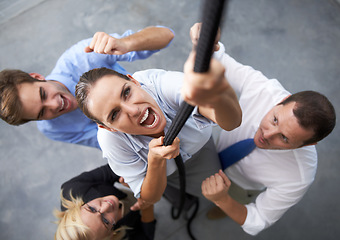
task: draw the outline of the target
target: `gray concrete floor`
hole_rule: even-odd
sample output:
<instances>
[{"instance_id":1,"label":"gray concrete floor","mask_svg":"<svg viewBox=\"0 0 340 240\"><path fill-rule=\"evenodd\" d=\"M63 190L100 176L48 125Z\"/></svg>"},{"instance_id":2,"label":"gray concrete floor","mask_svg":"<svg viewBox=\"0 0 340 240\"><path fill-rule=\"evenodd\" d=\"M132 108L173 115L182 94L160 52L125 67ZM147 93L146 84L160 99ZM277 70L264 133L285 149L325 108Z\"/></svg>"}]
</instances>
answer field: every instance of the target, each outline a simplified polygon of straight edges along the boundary
<instances>
[{"instance_id":1,"label":"gray concrete floor","mask_svg":"<svg viewBox=\"0 0 340 240\"><path fill-rule=\"evenodd\" d=\"M176 37L171 46L147 60L123 65L131 72L149 68L161 68L169 70L181 70L190 50L189 29L191 25L200 19L200 0L133 0L127 1L93 0L0 0L0 69L9 68L17 68L29 72L36 72L46 75L52 70L58 58L66 49L79 40L92 36L97 31L101 31L121 33L127 29L137 30L146 26L156 24L170 26L176 33ZM291 93L303 90L316 90L328 96L335 106L339 117L340 97L340 9L339 2L334 0L256 0L234 0L229 2L229 11L222 28L222 39L228 52L239 61L260 70L269 77L278 79ZM56 228L51 210L59 206L59 191L61 183L85 170L89 170L105 163L98 150L49 140L37 130L35 122L14 128L0 120L0 147L1 157L0 180L0 239L52 239ZM227 218L219 221L208 221L205 217L205 211L213 205L207 201L202 200L198 216L194 221L192 227L197 239L338 239L340 234L339 186L340 182L339 139L340 130L338 125L331 135L317 145L319 157L319 166L315 181L306 195L297 205L293 207L273 226L254 237L245 234L239 226ZM156 216L158 220L156 239L188 239L184 219L172 220L169 213L170 207L164 199L156 205Z\"/></svg>"}]
</instances>

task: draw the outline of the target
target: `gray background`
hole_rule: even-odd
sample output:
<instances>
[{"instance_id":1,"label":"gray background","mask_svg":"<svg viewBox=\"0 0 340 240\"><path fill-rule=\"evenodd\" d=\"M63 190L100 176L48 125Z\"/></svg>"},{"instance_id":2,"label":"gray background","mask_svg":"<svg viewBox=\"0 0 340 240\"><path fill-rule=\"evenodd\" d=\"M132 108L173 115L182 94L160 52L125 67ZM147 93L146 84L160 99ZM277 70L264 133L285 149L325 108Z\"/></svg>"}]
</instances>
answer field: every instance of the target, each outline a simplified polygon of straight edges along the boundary
<instances>
[{"instance_id":1,"label":"gray background","mask_svg":"<svg viewBox=\"0 0 340 240\"><path fill-rule=\"evenodd\" d=\"M181 70L190 50L189 28L200 19L200 1L196 0L72 0L1 0L0 5L0 69L9 68L17 68L29 72L37 72L46 76L51 71L60 55L73 44L82 39L90 37L97 31L122 33L127 29L137 30L150 25L165 25L172 28L177 34L170 47L146 60L123 64L130 72L151 68L161 68L169 70ZM223 24L221 41L225 44L227 52L239 61L252 66L271 78L277 78L289 91L316 90L326 95L333 103L339 116L340 99L339 95L340 87L340 10L339 3L334 0L232 0L229 4L229 10ZM99 150L49 140L38 131L34 122L18 127L10 126L0 120L0 156L1 160L0 175L0 239L52 239L56 228L51 210L59 206L59 195L60 185L66 180L85 170L89 170L105 163ZM330 136L318 144L319 164L315 181L303 199L293 207L273 226L254 237L248 235L236 224L227 218L216 221L208 221L205 217L206 210L213 205L207 201L202 200L199 213L192 226L193 232L199 239L338 239L340 234L339 214L340 154L338 140L339 128L338 125ZM170 209L168 203L162 199L156 206L155 210L158 221L156 239L188 239L184 219L172 220L169 213Z\"/></svg>"}]
</instances>

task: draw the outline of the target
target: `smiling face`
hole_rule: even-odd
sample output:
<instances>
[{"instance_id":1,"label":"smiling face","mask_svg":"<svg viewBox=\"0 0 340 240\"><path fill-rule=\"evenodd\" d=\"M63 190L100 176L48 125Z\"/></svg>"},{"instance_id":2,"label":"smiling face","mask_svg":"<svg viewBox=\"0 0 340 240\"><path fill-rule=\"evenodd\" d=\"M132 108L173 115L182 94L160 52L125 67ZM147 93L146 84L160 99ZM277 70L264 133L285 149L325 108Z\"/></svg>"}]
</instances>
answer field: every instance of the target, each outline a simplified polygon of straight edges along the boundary
<instances>
[{"instance_id":1,"label":"smiling face","mask_svg":"<svg viewBox=\"0 0 340 240\"><path fill-rule=\"evenodd\" d=\"M39 81L31 83L22 83L17 86L18 91L19 99L22 104L23 108L22 118L30 120L46 120L55 118L61 115L72 111L77 108L77 103L75 98L68 90L65 86L57 82L53 81Z\"/></svg>"},{"instance_id":2,"label":"smiling face","mask_svg":"<svg viewBox=\"0 0 340 240\"><path fill-rule=\"evenodd\" d=\"M297 119L294 115L293 110L295 106L296 102L292 102L285 105L277 105L270 110L263 118L257 131L255 134L254 141L257 147L265 149L294 149L303 146L304 142L312 137L314 133L313 130L306 130L300 126Z\"/></svg>"},{"instance_id":3,"label":"smiling face","mask_svg":"<svg viewBox=\"0 0 340 240\"><path fill-rule=\"evenodd\" d=\"M138 81L133 78L129 81L117 76L107 75L98 80L90 90L88 94L88 110L94 117L100 121L111 131L118 131L130 134L153 136L159 136L162 134L166 124L166 120L163 113L154 99L145 91L141 87Z\"/></svg>"},{"instance_id":4,"label":"smiling face","mask_svg":"<svg viewBox=\"0 0 340 240\"><path fill-rule=\"evenodd\" d=\"M109 195L101 198L97 198L83 205L80 210L80 216L84 224L90 228L92 232L96 239L102 239L112 233L112 229L113 225L117 223L123 216L122 208L119 207L119 202L118 198L113 195Z\"/></svg>"}]
</instances>

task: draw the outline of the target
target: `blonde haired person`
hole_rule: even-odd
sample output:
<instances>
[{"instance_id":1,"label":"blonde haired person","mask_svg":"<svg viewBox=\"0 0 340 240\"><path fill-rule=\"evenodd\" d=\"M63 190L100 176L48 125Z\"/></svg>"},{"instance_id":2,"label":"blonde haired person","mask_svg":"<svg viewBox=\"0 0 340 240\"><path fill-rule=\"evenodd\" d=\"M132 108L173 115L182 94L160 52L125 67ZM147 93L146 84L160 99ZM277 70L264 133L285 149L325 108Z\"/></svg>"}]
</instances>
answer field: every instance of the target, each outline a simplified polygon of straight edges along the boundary
<instances>
[{"instance_id":1,"label":"blonde haired person","mask_svg":"<svg viewBox=\"0 0 340 240\"><path fill-rule=\"evenodd\" d=\"M130 206L136 201L128 191L125 193L113 186L116 181L117 183L120 177L113 173L107 164L91 171L83 173L62 184L61 203L61 211L55 210L54 214L58 219L58 227L54 238L65 240L70 239L74 240L89 239L94 240L101 239L138 239L153 239L156 223L153 213L153 205L141 211L129 211Z\"/></svg>"}]
</instances>

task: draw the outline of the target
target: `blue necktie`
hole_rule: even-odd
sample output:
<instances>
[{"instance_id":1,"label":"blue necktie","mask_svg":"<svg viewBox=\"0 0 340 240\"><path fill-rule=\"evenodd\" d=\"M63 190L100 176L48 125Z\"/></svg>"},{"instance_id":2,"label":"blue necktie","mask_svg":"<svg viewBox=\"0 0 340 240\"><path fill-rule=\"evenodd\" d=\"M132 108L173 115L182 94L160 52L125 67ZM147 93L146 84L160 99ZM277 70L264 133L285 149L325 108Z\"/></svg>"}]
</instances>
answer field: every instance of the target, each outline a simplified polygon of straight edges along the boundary
<instances>
[{"instance_id":1,"label":"blue necktie","mask_svg":"<svg viewBox=\"0 0 340 240\"><path fill-rule=\"evenodd\" d=\"M222 168L224 170L230 166L243 158L249 154L256 146L254 142L254 139L251 138L249 139L242 140L228 147L219 153L219 157L221 162Z\"/></svg>"}]
</instances>

